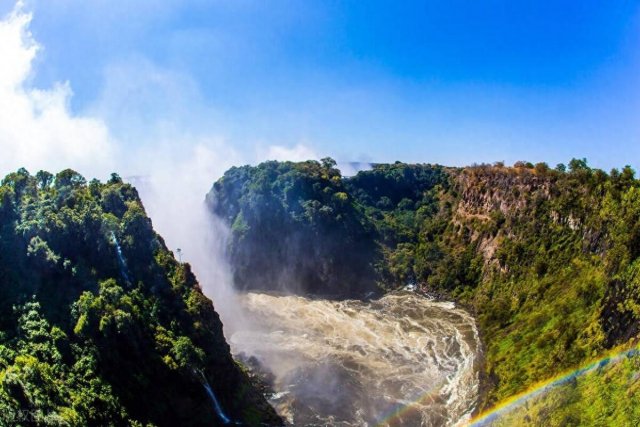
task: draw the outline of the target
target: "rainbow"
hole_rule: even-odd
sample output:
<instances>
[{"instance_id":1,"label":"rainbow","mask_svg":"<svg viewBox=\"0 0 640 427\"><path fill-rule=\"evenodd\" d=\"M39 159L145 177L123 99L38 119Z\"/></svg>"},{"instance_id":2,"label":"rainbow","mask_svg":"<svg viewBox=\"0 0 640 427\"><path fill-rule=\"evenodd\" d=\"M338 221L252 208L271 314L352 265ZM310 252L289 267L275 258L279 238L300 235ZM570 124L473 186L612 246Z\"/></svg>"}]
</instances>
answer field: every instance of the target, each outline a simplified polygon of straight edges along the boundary
<instances>
[{"instance_id":1,"label":"rainbow","mask_svg":"<svg viewBox=\"0 0 640 427\"><path fill-rule=\"evenodd\" d=\"M390 425L395 419L400 419L401 417L412 409L412 407L423 402L427 401L429 399L433 399L439 396L439 391L442 385L444 385L444 381L441 382L432 387L430 390L423 394L418 398L414 400L408 404L399 406L392 410L391 413L384 417L381 421L376 424L376 427L382 427Z\"/></svg>"},{"instance_id":2,"label":"rainbow","mask_svg":"<svg viewBox=\"0 0 640 427\"><path fill-rule=\"evenodd\" d=\"M470 427L477 427L486 426L497 420L501 416L511 411L530 399L546 392L553 388L564 384L573 379L583 375L596 369L602 368L610 363L616 363L625 358L632 357L640 354L640 350L636 347L620 351L614 351L601 358L587 363L576 369L570 371L566 371L556 376L533 385L528 389L501 402L492 408L474 417L467 425Z\"/></svg>"},{"instance_id":3,"label":"rainbow","mask_svg":"<svg viewBox=\"0 0 640 427\"><path fill-rule=\"evenodd\" d=\"M622 360L622 359L640 355L640 350L636 347L629 349L613 351L598 359L589 362L576 369L566 371L556 376L537 383L530 387L526 390L503 401L486 411L477 415L465 424L467 427L480 427L489 425L503 415L515 409L530 399L546 392L553 388L564 384L573 379L612 363L616 363ZM395 420L400 418L415 405L438 396L439 387L436 386L413 401L410 404L404 405L392 411L391 413L375 425L379 427L390 425Z\"/></svg>"}]
</instances>

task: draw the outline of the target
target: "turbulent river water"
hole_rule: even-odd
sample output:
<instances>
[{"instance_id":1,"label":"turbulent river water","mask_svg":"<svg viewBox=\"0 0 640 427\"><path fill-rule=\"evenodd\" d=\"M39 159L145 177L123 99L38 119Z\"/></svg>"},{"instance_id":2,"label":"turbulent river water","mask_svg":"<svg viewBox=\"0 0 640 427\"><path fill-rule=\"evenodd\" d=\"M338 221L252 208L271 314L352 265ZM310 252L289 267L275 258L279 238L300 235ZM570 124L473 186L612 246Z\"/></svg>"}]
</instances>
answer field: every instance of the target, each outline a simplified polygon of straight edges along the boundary
<instances>
[{"instance_id":1,"label":"turbulent river water","mask_svg":"<svg viewBox=\"0 0 640 427\"><path fill-rule=\"evenodd\" d=\"M295 426L421 426L446 426L462 424L469 419L478 398L478 363L480 344L478 333L473 317L450 302L438 302L412 292L400 292L387 295L376 301L333 301L298 297L250 293L239 296L250 321L251 327L234 331L230 338L233 353L254 357L273 374L273 393L269 400L283 417Z\"/></svg>"}]
</instances>

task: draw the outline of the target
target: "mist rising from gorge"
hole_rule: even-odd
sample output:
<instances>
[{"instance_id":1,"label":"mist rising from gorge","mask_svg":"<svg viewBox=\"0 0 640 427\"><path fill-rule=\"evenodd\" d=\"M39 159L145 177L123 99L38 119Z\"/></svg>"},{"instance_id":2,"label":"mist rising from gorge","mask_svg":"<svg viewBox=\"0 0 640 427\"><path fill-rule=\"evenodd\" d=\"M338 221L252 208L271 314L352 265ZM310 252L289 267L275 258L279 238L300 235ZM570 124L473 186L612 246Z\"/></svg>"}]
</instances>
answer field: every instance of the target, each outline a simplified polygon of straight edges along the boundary
<instances>
[{"instance_id":1,"label":"mist rising from gorge","mask_svg":"<svg viewBox=\"0 0 640 427\"><path fill-rule=\"evenodd\" d=\"M253 163L266 158L299 160L317 156L310 148L301 144L288 147L261 143L248 152L239 152L219 133L206 128L197 131L179 114L168 120L166 116L127 117L115 125L106 119L113 116L100 105L101 101L87 111L74 111L71 106L73 95L72 82L58 82L47 88L33 87L33 76L38 72L37 63L46 48L36 40L30 30L32 14L23 2L17 2L12 11L0 20L0 56L6 59L0 70L0 161L1 176L23 167L35 174L39 169L55 172L68 168L78 171L88 179L95 177L104 180L114 171L137 187L154 227L163 236L170 250L182 249L182 260L191 263L206 294L213 299L226 324L233 324L233 306L228 267L221 252L227 230L205 211L204 198L213 183L226 169L236 164ZM155 76L147 76L155 86L145 93L168 91L163 85L171 86L175 96L181 96L184 104L199 108L196 95L188 90L182 91L157 70L147 70ZM134 108L129 113L144 114ZM140 99L131 99L133 103L142 103ZM122 109L121 103L112 107ZM144 83L131 81L131 85Z\"/></svg>"}]
</instances>

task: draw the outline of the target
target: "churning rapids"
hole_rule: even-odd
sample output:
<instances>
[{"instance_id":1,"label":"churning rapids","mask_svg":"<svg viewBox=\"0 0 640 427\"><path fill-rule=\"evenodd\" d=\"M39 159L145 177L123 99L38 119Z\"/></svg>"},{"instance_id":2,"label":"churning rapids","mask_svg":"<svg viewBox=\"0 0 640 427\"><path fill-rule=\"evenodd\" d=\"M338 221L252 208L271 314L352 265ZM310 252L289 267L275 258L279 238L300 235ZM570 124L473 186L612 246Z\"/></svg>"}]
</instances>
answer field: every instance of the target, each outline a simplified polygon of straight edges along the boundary
<instances>
[{"instance_id":1,"label":"churning rapids","mask_svg":"<svg viewBox=\"0 0 640 427\"><path fill-rule=\"evenodd\" d=\"M460 424L469 419L478 398L478 362L480 343L473 316L449 302L437 302L415 293L405 291L390 294L371 302L353 301L333 301L252 293L241 295L240 299L251 321L251 330L235 330L229 339L234 353L254 357L273 374L273 394L270 400L279 413L294 426L373 426L377 425L408 426L447 426Z\"/></svg>"}]
</instances>

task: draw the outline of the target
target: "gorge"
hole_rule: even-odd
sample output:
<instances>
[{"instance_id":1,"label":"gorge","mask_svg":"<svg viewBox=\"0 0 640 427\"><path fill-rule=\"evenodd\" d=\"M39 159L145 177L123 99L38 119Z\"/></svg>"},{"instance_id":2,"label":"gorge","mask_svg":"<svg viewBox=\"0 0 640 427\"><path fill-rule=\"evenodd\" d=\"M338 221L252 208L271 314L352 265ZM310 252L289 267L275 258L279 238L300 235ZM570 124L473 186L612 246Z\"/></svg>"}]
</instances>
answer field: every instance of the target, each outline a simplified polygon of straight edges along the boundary
<instances>
[{"instance_id":1,"label":"gorge","mask_svg":"<svg viewBox=\"0 0 640 427\"><path fill-rule=\"evenodd\" d=\"M574 158L568 168L520 163L511 168L500 164L453 168L424 164L378 164L345 178L331 159L296 163L272 162L229 169L213 186L193 221L194 265L177 260L152 225L136 189L115 174L104 184L67 169L55 175L40 170L35 176L22 169L5 177L0 186L0 310L0 413L3 423L20 422L26 413L37 425L290 425L395 426L633 424L639 419L640 361L636 340L640 324L640 185L630 167L606 173ZM202 289L191 268L207 286Z\"/></svg>"},{"instance_id":2,"label":"gorge","mask_svg":"<svg viewBox=\"0 0 640 427\"><path fill-rule=\"evenodd\" d=\"M0 0L0 427L610 427L640 426L640 183L636 171L640 164L640 2L545 2L168 0L164 1Z\"/></svg>"}]
</instances>

